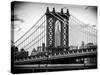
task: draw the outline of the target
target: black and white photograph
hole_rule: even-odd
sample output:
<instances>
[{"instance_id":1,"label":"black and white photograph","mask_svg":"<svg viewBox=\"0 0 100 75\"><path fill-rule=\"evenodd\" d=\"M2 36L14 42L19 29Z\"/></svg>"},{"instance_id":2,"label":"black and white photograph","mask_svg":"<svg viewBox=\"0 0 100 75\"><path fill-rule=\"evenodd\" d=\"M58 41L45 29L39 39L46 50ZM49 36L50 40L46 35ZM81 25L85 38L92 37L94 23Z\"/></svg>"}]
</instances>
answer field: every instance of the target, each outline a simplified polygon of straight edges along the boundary
<instances>
[{"instance_id":1,"label":"black and white photograph","mask_svg":"<svg viewBox=\"0 0 100 75\"><path fill-rule=\"evenodd\" d=\"M97 55L98 51L98 36L97 34L98 30L97 28L98 20L97 16L98 6L86 5L80 5L68 4L48 3L34 2L16 1L12 1L11 4L11 73L15 74L26 73L48 72L63 71L83 70L92 69L97 69L98 67L97 63L98 59Z\"/></svg>"}]
</instances>

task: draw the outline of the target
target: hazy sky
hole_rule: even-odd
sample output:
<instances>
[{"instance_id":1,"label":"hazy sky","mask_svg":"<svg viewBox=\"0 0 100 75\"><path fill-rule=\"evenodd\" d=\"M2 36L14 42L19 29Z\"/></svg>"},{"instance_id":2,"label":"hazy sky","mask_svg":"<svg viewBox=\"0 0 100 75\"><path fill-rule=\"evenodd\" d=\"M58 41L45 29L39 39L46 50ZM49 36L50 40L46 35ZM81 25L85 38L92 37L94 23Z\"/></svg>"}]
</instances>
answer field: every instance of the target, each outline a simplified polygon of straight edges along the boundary
<instances>
[{"instance_id":1,"label":"hazy sky","mask_svg":"<svg viewBox=\"0 0 100 75\"><path fill-rule=\"evenodd\" d=\"M54 9L58 12L60 12L62 7L63 9L64 7L64 12L66 12L66 8L68 8L70 13L74 16L76 17L86 24L95 25L97 26L97 8L94 6L89 6L83 5L85 6L75 5L59 4L49 4L41 3L43 4L37 3L35 3L31 2L33 3L29 2L31 3L25 2L17 2L16 4L15 2L14 9L14 14L11 15L16 15L16 16L12 22L14 22L14 26L13 24L14 30L14 34L15 32L14 37L15 38L14 41L15 41L23 35L29 28L33 26L40 17L46 12L46 9L48 6L51 12L54 6L56 8ZM75 37L76 35L78 36L82 33L79 33L79 35L74 33L73 34ZM71 36L69 37L73 39L74 42L74 40ZM72 30L74 31L78 32L76 30Z\"/></svg>"}]
</instances>

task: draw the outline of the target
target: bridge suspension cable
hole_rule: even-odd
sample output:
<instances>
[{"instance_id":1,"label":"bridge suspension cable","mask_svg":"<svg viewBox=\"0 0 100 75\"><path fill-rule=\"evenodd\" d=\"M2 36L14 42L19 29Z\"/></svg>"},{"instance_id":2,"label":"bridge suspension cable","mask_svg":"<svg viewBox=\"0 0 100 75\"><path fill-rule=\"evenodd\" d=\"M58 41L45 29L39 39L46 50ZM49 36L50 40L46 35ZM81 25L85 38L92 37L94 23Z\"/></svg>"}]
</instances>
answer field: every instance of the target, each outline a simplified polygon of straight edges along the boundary
<instances>
[{"instance_id":1,"label":"bridge suspension cable","mask_svg":"<svg viewBox=\"0 0 100 75\"><path fill-rule=\"evenodd\" d=\"M88 27L91 28L92 30L95 30L95 32L97 32L97 30L94 28L88 25L87 25L72 15L70 17L71 22L73 20L74 22L77 23L77 25L81 26L82 27L84 28L84 27ZM68 17L68 15L67 14L63 14ZM72 16L73 18L71 18ZM73 19L73 18L75 18ZM76 19L76 20L75 19ZM76 21L77 20L77 21ZM94 31L93 31L94 32Z\"/></svg>"},{"instance_id":2,"label":"bridge suspension cable","mask_svg":"<svg viewBox=\"0 0 100 75\"><path fill-rule=\"evenodd\" d=\"M90 39L94 40L96 40L93 42L96 42L97 32L97 30L91 26L88 25L84 23L72 15L70 13L70 17L69 24L70 22L69 27L69 29L71 29L69 32L70 32L70 36L74 36L73 35L72 32L73 34L72 30L73 32L72 28L73 29L75 30L75 28L79 28L77 29L78 31L79 33L79 31L83 33L81 34L85 36L81 37L87 40L88 43ZM64 15L68 17L67 13L66 15L65 13ZM74 25L78 25L76 26L74 28ZM70 37L70 38L71 38L72 37ZM94 39L93 38L94 36Z\"/></svg>"},{"instance_id":3,"label":"bridge suspension cable","mask_svg":"<svg viewBox=\"0 0 100 75\"><path fill-rule=\"evenodd\" d=\"M44 24L46 20L41 24L39 25L41 26L37 26L39 27L33 32L25 39L20 43L16 46L18 46L23 43L23 42L29 38L31 37L29 36L32 36L39 28Z\"/></svg>"},{"instance_id":4,"label":"bridge suspension cable","mask_svg":"<svg viewBox=\"0 0 100 75\"><path fill-rule=\"evenodd\" d=\"M97 31L97 29L96 29L91 26L86 24L74 16L72 15L70 16L74 18L72 19L76 19L77 21L78 22L82 25L89 27L94 30Z\"/></svg>"},{"instance_id":5,"label":"bridge suspension cable","mask_svg":"<svg viewBox=\"0 0 100 75\"><path fill-rule=\"evenodd\" d=\"M46 36L44 34L42 37L32 44L32 45L25 49L26 50L28 50L29 49L40 41Z\"/></svg>"},{"instance_id":6,"label":"bridge suspension cable","mask_svg":"<svg viewBox=\"0 0 100 75\"><path fill-rule=\"evenodd\" d=\"M97 34L97 30L94 28L90 26L83 23L84 24L76 22L74 19L70 19L72 20L76 23L77 23L78 26L82 26L80 27L85 30L82 31L81 29L82 32L87 33L91 36L94 35L92 36L97 37L96 32ZM87 28L88 28L88 29L87 30Z\"/></svg>"},{"instance_id":7,"label":"bridge suspension cable","mask_svg":"<svg viewBox=\"0 0 100 75\"><path fill-rule=\"evenodd\" d=\"M22 48L26 48L26 47L30 45L28 44L30 44L36 40L37 38L38 40L38 37L42 35L42 33L43 35L46 29L45 29L38 35L31 41Z\"/></svg>"},{"instance_id":8,"label":"bridge suspension cable","mask_svg":"<svg viewBox=\"0 0 100 75\"><path fill-rule=\"evenodd\" d=\"M46 26L46 18L44 14L35 24L35 25L30 28L24 35L15 42L15 46L17 46L19 50L23 48L23 49L27 50L31 48L26 48L29 46L40 37L44 35L42 34L46 34L45 28ZM44 40L40 41L37 42L39 42L38 45L40 43L41 45L44 41L46 39L44 38L43 37Z\"/></svg>"},{"instance_id":9,"label":"bridge suspension cable","mask_svg":"<svg viewBox=\"0 0 100 75\"><path fill-rule=\"evenodd\" d=\"M41 18L30 28L27 32L26 31L24 35L23 35L16 41L13 43L15 44L19 41L29 32L34 28L37 24L45 15L44 13Z\"/></svg>"}]
</instances>

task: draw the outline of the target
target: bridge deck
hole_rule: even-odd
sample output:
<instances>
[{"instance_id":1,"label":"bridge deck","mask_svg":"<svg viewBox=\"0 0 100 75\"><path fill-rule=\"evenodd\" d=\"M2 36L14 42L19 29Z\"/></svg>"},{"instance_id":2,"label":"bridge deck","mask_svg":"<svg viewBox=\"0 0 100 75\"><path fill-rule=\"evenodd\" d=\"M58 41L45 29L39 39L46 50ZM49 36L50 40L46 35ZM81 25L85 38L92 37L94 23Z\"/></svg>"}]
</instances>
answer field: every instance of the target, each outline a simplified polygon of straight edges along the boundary
<instances>
[{"instance_id":1,"label":"bridge deck","mask_svg":"<svg viewBox=\"0 0 100 75\"><path fill-rule=\"evenodd\" d=\"M97 55L97 52L95 48L95 50L93 49L88 50L88 49L84 51L79 51L75 52L73 51L61 54L59 53L60 54L49 55L47 58L46 56L42 57L37 57L33 58L33 57L25 59L20 59L22 60L15 61L15 63L21 63L25 62L23 63L28 62L33 62L45 60L50 60L54 59L67 58L77 57L84 56L92 56Z\"/></svg>"}]
</instances>

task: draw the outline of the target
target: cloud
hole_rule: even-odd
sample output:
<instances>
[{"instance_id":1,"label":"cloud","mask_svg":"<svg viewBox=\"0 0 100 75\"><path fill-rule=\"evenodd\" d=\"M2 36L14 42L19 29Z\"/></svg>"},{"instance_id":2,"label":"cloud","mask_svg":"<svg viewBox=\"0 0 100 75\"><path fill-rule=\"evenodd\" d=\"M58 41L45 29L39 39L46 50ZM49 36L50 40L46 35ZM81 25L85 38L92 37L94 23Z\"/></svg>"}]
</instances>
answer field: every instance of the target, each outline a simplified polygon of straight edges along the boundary
<instances>
[{"instance_id":1,"label":"cloud","mask_svg":"<svg viewBox=\"0 0 100 75\"><path fill-rule=\"evenodd\" d=\"M87 6L83 9L87 10L91 10L92 13L93 11L96 15L97 11L97 6Z\"/></svg>"},{"instance_id":2,"label":"cloud","mask_svg":"<svg viewBox=\"0 0 100 75\"><path fill-rule=\"evenodd\" d=\"M12 13L11 17L11 21L18 21L23 22L25 21L17 16L19 15L13 15Z\"/></svg>"},{"instance_id":3,"label":"cloud","mask_svg":"<svg viewBox=\"0 0 100 75\"><path fill-rule=\"evenodd\" d=\"M23 23L25 21L23 19L18 16L15 12L15 10L21 9L19 8L19 4L21 3L15 1L11 3L11 29L15 31L20 31L22 28L16 23L18 22Z\"/></svg>"},{"instance_id":4,"label":"cloud","mask_svg":"<svg viewBox=\"0 0 100 75\"><path fill-rule=\"evenodd\" d=\"M15 25L13 21L11 24L11 29L14 31L19 31L23 28L19 27L16 23Z\"/></svg>"},{"instance_id":5,"label":"cloud","mask_svg":"<svg viewBox=\"0 0 100 75\"><path fill-rule=\"evenodd\" d=\"M95 9L93 10L97 9L97 6L86 6L85 9Z\"/></svg>"},{"instance_id":6,"label":"cloud","mask_svg":"<svg viewBox=\"0 0 100 75\"><path fill-rule=\"evenodd\" d=\"M16 18L17 19L12 19L11 22L11 29L15 31L20 31L22 29L17 23L16 25L16 21L24 22L20 19Z\"/></svg>"},{"instance_id":7,"label":"cloud","mask_svg":"<svg viewBox=\"0 0 100 75\"><path fill-rule=\"evenodd\" d=\"M13 11L12 10L11 17L11 29L15 31L20 31L22 28L17 24L15 23L18 22L23 23L25 21L17 16L19 15L15 15Z\"/></svg>"}]
</instances>

